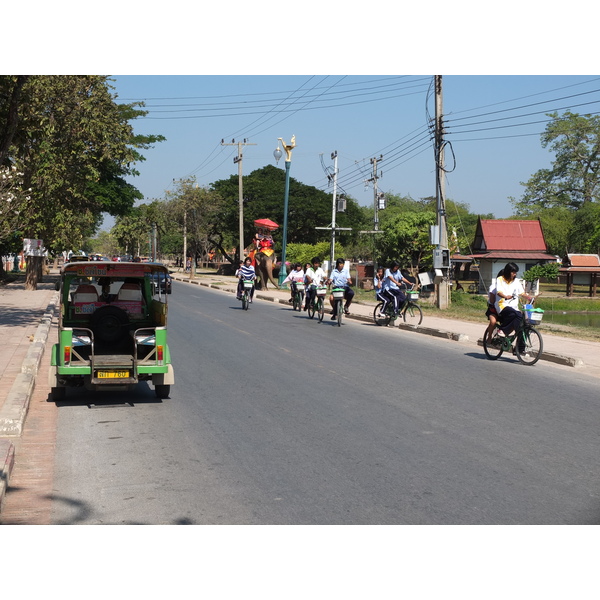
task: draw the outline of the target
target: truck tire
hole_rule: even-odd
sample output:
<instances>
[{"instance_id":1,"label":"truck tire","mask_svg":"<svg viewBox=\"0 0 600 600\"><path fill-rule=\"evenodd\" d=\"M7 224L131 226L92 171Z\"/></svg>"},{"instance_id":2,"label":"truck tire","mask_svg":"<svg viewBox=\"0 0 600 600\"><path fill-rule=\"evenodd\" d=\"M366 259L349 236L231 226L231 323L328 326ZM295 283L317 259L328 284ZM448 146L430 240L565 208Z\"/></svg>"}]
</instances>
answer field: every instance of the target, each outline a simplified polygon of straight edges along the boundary
<instances>
[{"instance_id":1,"label":"truck tire","mask_svg":"<svg viewBox=\"0 0 600 600\"><path fill-rule=\"evenodd\" d=\"M90 327L94 333L95 338L101 341L110 343L119 341L125 335L129 321L127 313L122 309L115 306L108 305L100 308L94 312L90 321Z\"/></svg>"}]
</instances>

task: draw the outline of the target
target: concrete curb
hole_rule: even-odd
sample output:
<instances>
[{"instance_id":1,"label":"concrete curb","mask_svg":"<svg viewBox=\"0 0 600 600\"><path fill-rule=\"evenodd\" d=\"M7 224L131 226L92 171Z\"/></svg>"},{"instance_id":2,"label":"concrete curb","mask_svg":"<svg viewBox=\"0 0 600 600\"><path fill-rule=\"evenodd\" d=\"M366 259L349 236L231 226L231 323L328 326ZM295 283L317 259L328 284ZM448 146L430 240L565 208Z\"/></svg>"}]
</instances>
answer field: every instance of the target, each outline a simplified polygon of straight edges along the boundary
<instances>
[{"instance_id":1,"label":"concrete curb","mask_svg":"<svg viewBox=\"0 0 600 600\"><path fill-rule=\"evenodd\" d=\"M15 454L15 449L13 444L8 440L4 440L0 439L0 513L1 511L3 502L8 485L9 480L14 466Z\"/></svg>"},{"instance_id":2,"label":"concrete curb","mask_svg":"<svg viewBox=\"0 0 600 600\"><path fill-rule=\"evenodd\" d=\"M29 402L35 385L35 381L43 354L58 301L58 291L48 306L37 329L32 343L22 364L21 371L16 378L0 412L0 437L19 437L22 433L25 419L29 406Z\"/></svg>"}]
</instances>

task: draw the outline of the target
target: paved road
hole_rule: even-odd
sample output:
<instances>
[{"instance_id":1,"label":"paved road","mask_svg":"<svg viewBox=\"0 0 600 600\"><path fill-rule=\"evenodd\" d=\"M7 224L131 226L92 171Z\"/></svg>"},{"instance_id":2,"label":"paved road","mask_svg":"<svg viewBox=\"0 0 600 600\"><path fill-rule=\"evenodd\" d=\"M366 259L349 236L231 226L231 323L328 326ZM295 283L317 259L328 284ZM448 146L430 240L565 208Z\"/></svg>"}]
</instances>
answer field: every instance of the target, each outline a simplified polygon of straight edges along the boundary
<instances>
[{"instance_id":1,"label":"paved road","mask_svg":"<svg viewBox=\"0 0 600 600\"><path fill-rule=\"evenodd\" d=\"M53 491L53 523L340 524L508 524L561 523L596 524L600 522L600 475L597 428L600 406L596 379L582 374L565 380L564 371L543 363L530 370L512 362L500 364L485 360L482 350L445 340L379 328L352 320L339 329L328 321L318 324L282 305L257 301L244 313L231 295L177 283L170 301L170 338L177 376L171 399L161 402L142 384L134 395L70 393L70 401L59 406L57 450Z\"/></svg>"}]
</instances>

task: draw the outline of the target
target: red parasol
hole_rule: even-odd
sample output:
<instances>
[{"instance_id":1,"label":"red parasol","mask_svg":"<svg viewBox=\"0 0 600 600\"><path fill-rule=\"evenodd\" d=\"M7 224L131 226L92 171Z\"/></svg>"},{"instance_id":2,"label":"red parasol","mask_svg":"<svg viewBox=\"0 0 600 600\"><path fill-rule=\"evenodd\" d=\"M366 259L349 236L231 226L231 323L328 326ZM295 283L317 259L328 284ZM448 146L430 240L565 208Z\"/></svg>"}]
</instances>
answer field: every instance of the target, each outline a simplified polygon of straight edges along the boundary
<instances>
[{"instance_id":1,"label":"red parasol","mask_svg":"<svg viewBox=\"0 0 600 600\"><path fill-rule=\"evenodd\" d=\"M255 226L260 227L271 230L275 230L280 226L274 222L269 219L259 219L254 221Z\"/></svg>"}]
</instances>

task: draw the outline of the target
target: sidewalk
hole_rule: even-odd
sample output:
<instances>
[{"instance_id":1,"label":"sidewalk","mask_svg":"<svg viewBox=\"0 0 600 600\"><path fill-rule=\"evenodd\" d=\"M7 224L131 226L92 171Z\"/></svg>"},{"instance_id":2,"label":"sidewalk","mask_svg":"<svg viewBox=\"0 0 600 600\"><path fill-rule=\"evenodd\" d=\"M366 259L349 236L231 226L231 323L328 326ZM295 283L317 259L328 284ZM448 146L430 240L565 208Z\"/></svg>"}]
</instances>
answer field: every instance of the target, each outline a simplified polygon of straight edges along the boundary
<instances>
[{"instance_id":1,"label":"sidewalk","mask_svg":"<svg viewBox=\"0 0 600 600\"><path fill-rule=\"evenodd\" d=\"M7 487L15 456L15 446L22 432L39 365L44 352L58 294L54 289L54 277L45 277L45 281L34 291L26 291L24 282L14 282L0 287L0 378L0 507Z\"/></svg>"},{"instance_id":2,"label":"sidewalk","mask_svg":"<svg viewBox=\"0 0 600 600\"><path fill-rule=\"evenodd\" d=\"M0 287L0 400L0 510L15 459L15 448L22 433L40 362L48 340L49 330L57 308L58 294L54 287L54 278L47 277L45 282L39 285L37 291L26 291L23 283L13 283ZM544 351L542 360L574 368L583 373L600 377L600 343L588 342L544 333L542 324L541 329L544 334ZM423 324L416 328L402 324L395 326L409 335L423 334L452 340L465 345L480 346L485 323L474 323L424 315ZM191 282L188 276L176 272L172 277L189 285L200 285L235 294L238 281L234 277L203 273L197 274ZM287 305L290 295L288 290L269 289L255 292L255 300L276 302ZM362 304L352 303L350 319L371 323L375 302ZM39 372L39 377L45 377L46 373Z\"/></svg>"}]
</instances>

